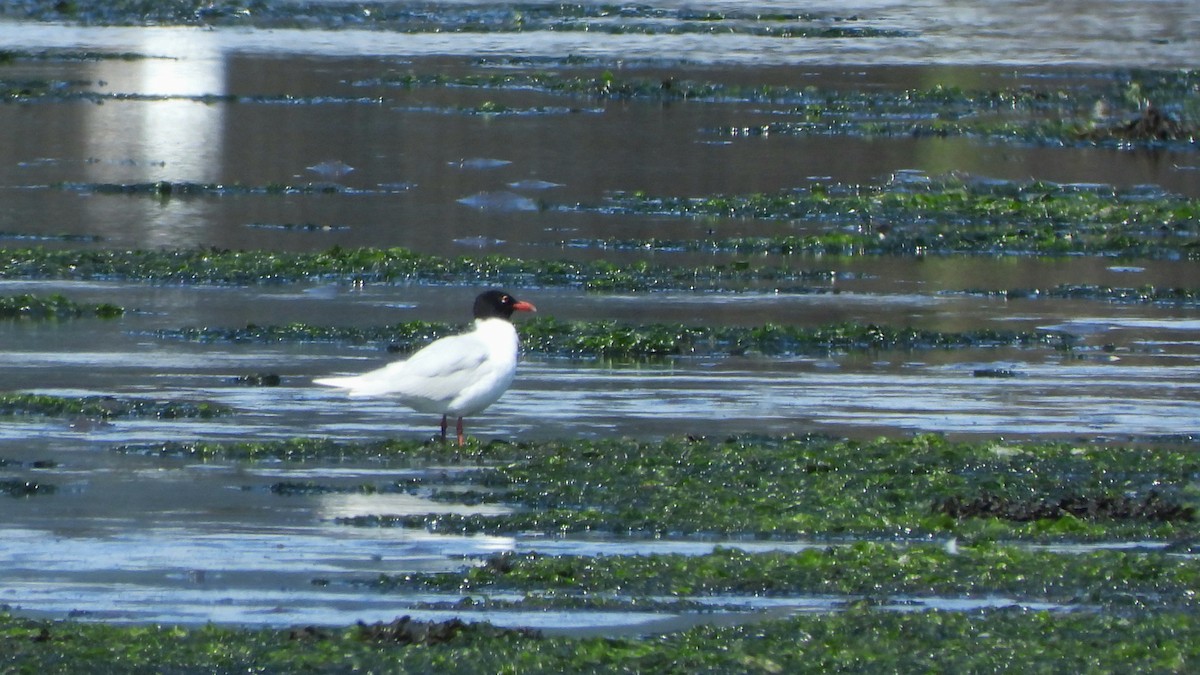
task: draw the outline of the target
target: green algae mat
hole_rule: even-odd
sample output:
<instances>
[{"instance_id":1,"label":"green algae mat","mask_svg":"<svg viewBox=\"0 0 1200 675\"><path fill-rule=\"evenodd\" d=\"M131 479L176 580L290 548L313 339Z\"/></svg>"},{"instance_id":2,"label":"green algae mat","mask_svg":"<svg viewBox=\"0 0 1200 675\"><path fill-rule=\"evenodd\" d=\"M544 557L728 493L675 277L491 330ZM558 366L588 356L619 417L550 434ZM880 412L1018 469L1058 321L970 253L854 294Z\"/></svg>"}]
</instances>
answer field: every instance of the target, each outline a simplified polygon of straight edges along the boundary
<instances>
[{"instance_id":1,"label":"green algae mat","mask_svg":"<svg viewBox=\"0 0 1200 675\"><path fill-rule=\"evenodd\" d=\"M368 461L373 458L417 465L452 462L465 468L467 489L432 479L357 486L281 485L278 491L340 489L409 491L452 503L504 502L517 508L498 516L355 517L339 520L342 527L418 527L437 532L589 533L618 540L805 541L811 545L795 551L751 551L719 546L707 554L499 555L464 562L463 571L365 578L356 583L384 594L428 590L460 593L465 608L616 611L670 606L699 624L658 634L595 637L450 621L424 622L400 616L394 622L342 627L298 626L282 630L218 627L127 626L0 616L0 663L7 672L74 672L80 668L129 672L322 672L350 670L398 672L828 672L996 671L1030 667L1036 672L1187 671L1200 656L1200 632L1195 621L1200 570L1195 553L1200 460L1188 441L1151 447L1114 447L1093 443L952 442L933 436L860 442L810 437L583 441L470 444L464 449L406 441L342 443L318 439L237 443L175 443L113 447L111 451L228 462ZM820 598L817 609L766 612L741 605L772 599L780 607Z\"/></svg>"},{"instance_id":2,"label":"green algae mat","mask_svg":"<svg viewBox=\"0 0 1200 675\"><path fill-rule=\"evenodd\" d=\"M1017 670L1028 672L1188 672L1200 655L1200 635L1190 614L1132 611L1122 616L1108 616L1086 611L1057 614L1016 609L966 613L942 612L891 613L859 608L838 614L801 616L749 626L698 629L653 639L621 639L548 637L462 625L434 631L395 631L384 625L322 630L242 630L212 626L190 630L157 626L129 628L99 624L57 624L0 617L0 664L13 673L114 672L487 672L512 673L611 672L684 673L707 672L781 673L812 672L991 672ZM438 639L418 639L432 632Z\"/></svg>"}]
</instances>

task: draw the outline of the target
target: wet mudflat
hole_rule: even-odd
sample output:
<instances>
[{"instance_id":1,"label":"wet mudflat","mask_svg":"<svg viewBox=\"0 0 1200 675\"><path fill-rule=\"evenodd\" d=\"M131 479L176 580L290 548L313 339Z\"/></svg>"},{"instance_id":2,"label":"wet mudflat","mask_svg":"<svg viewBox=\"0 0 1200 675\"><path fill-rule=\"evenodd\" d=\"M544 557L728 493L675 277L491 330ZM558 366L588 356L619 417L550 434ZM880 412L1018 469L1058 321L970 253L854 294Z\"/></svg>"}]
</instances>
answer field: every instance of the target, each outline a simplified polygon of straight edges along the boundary
<instances>
[{"instance_id":1,"label":"wet mudflat","mask_svg":"<svg viewBox=\"0 0 1200 675\"><path fill-rule=\"evenodd\" d=\"M1172 21L1128 16L1129 3L1103 3L1072 41L1038 39L1037 2L1008 8L866 5L794 16L768 2L757 8L584 10L568 16L496 5L350 19L336 2L301 17L285 5L252 19L233 11L157 18L164 26L126 27L117 13L2 23L0 139L0 514L0 601L18 616L119 623L345 626L411 617L616 636L840 610L847 625L899 610L982 611L1001 627L1003 608L1108 619L1136 611L1159 631L1194 615L1195 435L1200 432L1200 171L1194 7L1168 3ZM538 304L539 317L519 321L526 349L514 389L467 427L473 444L463 451L424 445L437 421L382 401L351 401L311 384L312 377L370 369L466 322L470 299L482 285L501 285Z\"/></svg>"}]
</instances>

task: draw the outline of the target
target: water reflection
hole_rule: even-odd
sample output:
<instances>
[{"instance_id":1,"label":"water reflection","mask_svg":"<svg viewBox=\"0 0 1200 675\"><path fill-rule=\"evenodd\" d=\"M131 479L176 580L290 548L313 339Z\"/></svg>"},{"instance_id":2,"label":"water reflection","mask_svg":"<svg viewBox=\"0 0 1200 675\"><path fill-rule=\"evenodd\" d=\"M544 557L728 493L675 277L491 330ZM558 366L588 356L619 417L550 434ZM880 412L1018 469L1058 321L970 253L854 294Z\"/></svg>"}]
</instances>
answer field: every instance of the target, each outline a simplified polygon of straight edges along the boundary
<instances>
[{"instance_id":1,"label":"water reflection","mask_svg":"<svg viewBox=\"0 0 1200 675\"><path fill-rule=\"evenodd\" d=\"M83 181L93 183L220 182L224 157L226 107L188 99L226 94L226 55L208 40L190 41L182 58L150 58L112 63L106 62L91 67L101 90L158 98L151 106L138 101L111 101L82 108L80 149L86 161ZM140 196L105 198L81 196L81 215L108 239L133 239L148 248L169 247L205 239L210 210L203 200L179 199L150 199ZM147 30L138 33L138 41L129 47L137 54L159 55L179 52L179 35L169 31Z\"/></svg>"}]
</instances>

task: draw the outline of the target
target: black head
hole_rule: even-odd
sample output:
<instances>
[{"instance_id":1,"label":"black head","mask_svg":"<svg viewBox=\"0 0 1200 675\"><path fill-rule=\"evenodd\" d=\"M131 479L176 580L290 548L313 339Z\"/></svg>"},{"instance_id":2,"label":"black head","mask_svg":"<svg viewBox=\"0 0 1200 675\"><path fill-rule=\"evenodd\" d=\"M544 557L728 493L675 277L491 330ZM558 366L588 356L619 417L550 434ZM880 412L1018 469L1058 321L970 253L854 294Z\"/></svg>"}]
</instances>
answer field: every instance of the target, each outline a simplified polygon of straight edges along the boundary
<instances>
[{"instance_id":1,"label":"black head","mask_svg":"<svg viewBox=\"0 0 1200 675\"><path fill-rule=\"evenodd\" d=\"M475 319L501 318L506 320L510 319L514 311L526 311L535 312L536 308L530 303L516 300L512 295L502 290L495 289L487 291L477 296L473 311Z\"/></svg>"}]
</instances>

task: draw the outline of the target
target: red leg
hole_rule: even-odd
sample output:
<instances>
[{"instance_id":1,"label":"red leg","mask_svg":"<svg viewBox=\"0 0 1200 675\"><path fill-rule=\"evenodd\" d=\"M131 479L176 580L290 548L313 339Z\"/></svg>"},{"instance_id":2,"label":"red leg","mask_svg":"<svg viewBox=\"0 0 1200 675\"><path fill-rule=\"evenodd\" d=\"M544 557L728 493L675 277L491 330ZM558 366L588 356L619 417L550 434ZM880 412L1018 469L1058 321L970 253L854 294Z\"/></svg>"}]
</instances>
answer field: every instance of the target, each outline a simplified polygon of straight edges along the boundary
<instances>
[{"instance_id":1,"label":"red leg","mask_svg":"<svg viewBox=\"0 0 1200 675\"><path fill-rule=\"evenodd\" d=\"M464 445L464 439L463 418L459 416L457 423L457 428L458 444L460 447Z\"/></svg>"},{"instance_id":2,"label":"red leg","mask_svg":"<svg viewBox=\"0 0 1200 675\"><path fill-rule=\"evenodd\" d=\"M447 428L447 416L443 415L441 422L441 439L444 444L446 440Z\"/></svg>"}]
</instances>

